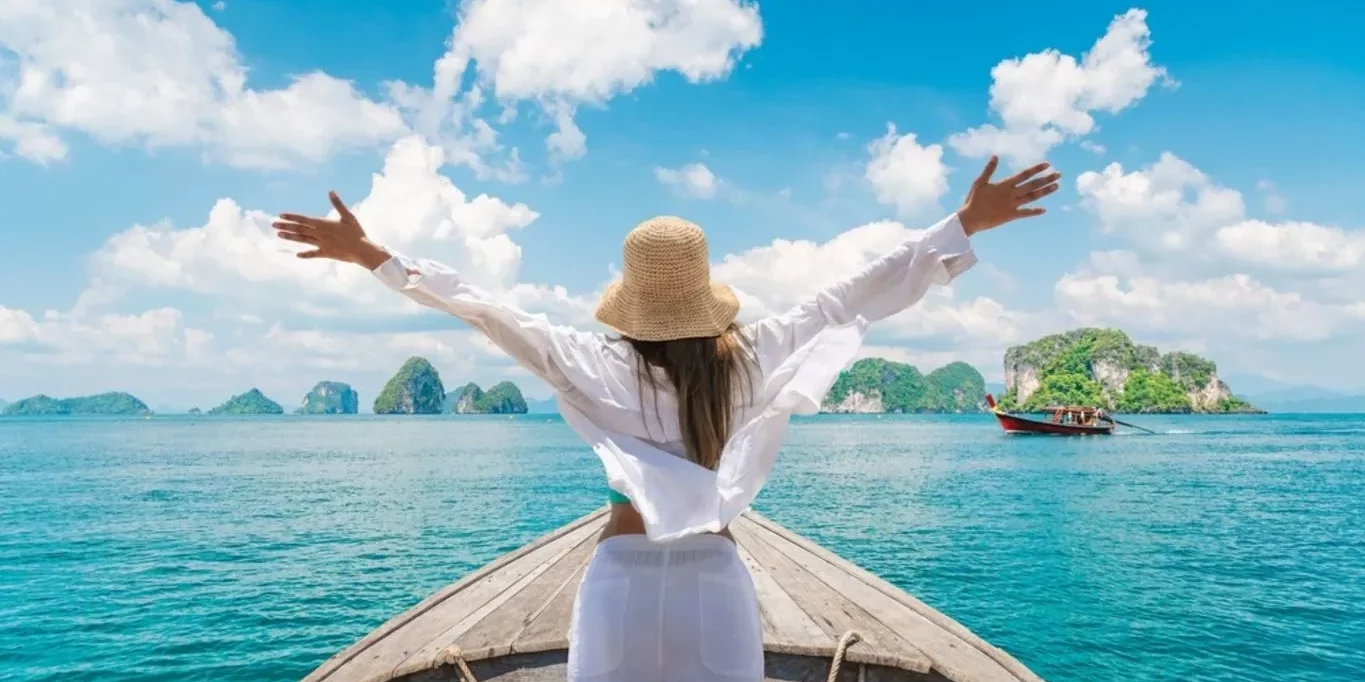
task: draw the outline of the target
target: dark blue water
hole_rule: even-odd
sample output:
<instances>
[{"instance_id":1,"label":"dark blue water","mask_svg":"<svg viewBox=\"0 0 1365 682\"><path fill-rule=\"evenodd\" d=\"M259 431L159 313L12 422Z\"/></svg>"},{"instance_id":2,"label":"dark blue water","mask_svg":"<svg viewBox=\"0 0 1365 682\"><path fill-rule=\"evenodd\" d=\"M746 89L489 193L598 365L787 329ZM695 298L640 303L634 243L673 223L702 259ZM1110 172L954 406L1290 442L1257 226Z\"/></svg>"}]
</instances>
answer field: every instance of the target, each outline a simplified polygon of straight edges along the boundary
<instances>
[{"instance_id":1,"label":"dark blue water","mask_svg":"<svg viewBox=\"0 0 1365 682\"><path fill-rule=\"evenodd\" d=\"M1355 681L1365 677L1365 416L1143 418L1164 435L1081 439L1003 436L989 417L830 417L799 421L756 508L920 597L1011 653L1048 680ZM0 678L8 680L294 680L386 619L476 566L604 503L601 467L557 418L157 418L149 420L0 420Z\"/></svg>"}]
</instances>

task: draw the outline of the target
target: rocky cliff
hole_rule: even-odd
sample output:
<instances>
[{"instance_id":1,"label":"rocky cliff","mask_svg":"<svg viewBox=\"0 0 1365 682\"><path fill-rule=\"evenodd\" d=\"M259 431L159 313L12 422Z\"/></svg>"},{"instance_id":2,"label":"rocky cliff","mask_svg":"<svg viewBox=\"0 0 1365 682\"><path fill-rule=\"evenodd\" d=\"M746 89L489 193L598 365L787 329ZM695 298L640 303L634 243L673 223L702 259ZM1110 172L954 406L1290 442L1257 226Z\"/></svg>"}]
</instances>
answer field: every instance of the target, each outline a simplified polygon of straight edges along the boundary
<instances>
[{"instance_id":1,"label":"rocky cliff","mask_svg":"<svg viewBox=\"0 0 1365 682\"><path fill-rule=\"evenodd\" d=\"M3 407L3 414L36 416L49 415L90 415L121 416L149 414L151 411L145 403L134 396L121 392L109 392L96 395L61 399L55 399L45 395L39 395L21 400Z\"/></svg>"},{"instance_id":2,"label":"rocky cliff","mask_svg":"<svg viewBox=\"0 0 1365 682\"><path fill-rule=\"evenodd\" d=\"M263 395L258 389L253 388L249 391L233 397L224 403L210 410L208 414L215 415L274 415L283 414L284 410L279 404Z\"/></svg>"},{"instance_id":3,"label":"rocky cliff","mask_svg":"<svg viewBox=\"0 0 1365 682\"><path fill-rule=\"evenodd\" d=\"M1008 348L1004 359L1005 393L1000 402L1003 409L1032 411L1058 405L1096 406L1119 412L1247 412L1256 410L1234 395L1218 376L1213 362L1191 353L1181 352L1161 353L1154 347L1136 344L1121 330L1085 328L1045 337L1025 345Z\"/></svg>"},{"instance_id":4,"label":"rocky cliff","mask_svg":"<svg viewBox=\"0 0 1365 682\"><path fill-rule=\"evenodd\" d=\"M322 381L315 385L311 391L305 396L298 411L299 414L356 414L358 410L358 394L350 385L342 382Z\"/></svg>"},{"instance_id":5,"label":"rocky cliff","mask_svg":"<svg viewBox=\"0 0 1365 682\"><path fill-rule=\"evenodd\" d=\"M445 393L438 371L424 358L412 356L387 383L375 401L373 410L377 414L439 414L442 410Z\"/></svg>"},{"instance_id":6,"label":"rocky cliff","mask_svg":"<svg viewBox=\"0 0 1365 682\"><path fill-rule=\"evenodd\" d=\"M978 371L964 363L952 363L923 376L914 366L878 358L866 358L855 363L841 374L825 398L821 411L833 413L905 413L978 411L984 401L984 380Z\"/></svg>"},{"instance_id":7,"label":"rocky cliff","mask_svg":"<svg viewBox=\"0 0 1365 682\"><path fill-rule=\"evenodd\" d=\"M528 410L528 405L519 388L513 383L504 381L495 385L485 392L476 384L472 382L446 395L445 402L446 411L458 414L525 414Z\"/></svg>"}]
</instances>

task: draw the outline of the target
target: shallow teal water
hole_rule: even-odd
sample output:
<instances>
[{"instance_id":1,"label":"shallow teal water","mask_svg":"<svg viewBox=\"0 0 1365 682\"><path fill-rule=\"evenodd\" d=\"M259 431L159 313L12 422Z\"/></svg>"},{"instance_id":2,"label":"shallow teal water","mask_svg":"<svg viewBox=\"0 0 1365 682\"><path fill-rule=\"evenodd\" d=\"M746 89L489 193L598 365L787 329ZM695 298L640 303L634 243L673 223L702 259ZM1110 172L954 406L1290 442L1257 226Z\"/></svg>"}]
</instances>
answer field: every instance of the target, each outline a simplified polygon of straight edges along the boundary
<instances>
[{"instance_id":1,"label":"shallow teal water","mask_svg":"<svg viewBox=\"0 0 1365 682\"><path fill-rule=\"evenodd\" d=\"M1010 652L1049 681L1344 681L1365 679L1365 416L1297 416L1142 419L1165 435L1083 439L1005 437L986 416L954 417L819 417L795 423L778 467L756 508L922 598ZM605 493L599 465L558 418L337 418L201 419L160 417L150 420L0 420L0 677L7 680L294 680L392 615L492 558L600 505Z\"/></svg>"}]
</instances>

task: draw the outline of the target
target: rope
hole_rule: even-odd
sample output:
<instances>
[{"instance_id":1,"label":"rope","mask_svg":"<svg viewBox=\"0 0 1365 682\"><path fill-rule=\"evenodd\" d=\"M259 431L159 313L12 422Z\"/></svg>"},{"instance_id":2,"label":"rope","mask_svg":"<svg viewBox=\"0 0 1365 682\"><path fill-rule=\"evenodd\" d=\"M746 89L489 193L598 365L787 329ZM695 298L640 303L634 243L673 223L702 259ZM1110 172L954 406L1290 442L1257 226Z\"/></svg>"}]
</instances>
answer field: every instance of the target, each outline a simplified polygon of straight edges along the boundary
<instances>
[{"instance_id":1,"label":"rope","mask_svg":"<svg viewBox=\"0 0 1365 682\"><path fill-rule=\"evenodd\" d=\"M459 682L479 682L468 666L461 650L458 646L451 646L444 650L441 657L441 665L452 665L456 666L458 670Z\"/></svg>"},{"instance_id":2,"label":"rope","mask_svg":"<svg viewBox=\"0 0 1365 682\"><path fill-rule=\"evenodd\" d=\"M852 630L847 630L840 638L832 659L828 682L837 682L841 666L843 662L847 648L851 645L861 640L861 636L856 632Z\"/></svg>"},{"instance_id":3,"label":"rope","mask_svg":"<svg viewBox=\"0 0 1365 682\"><path fill-rule=\"evenodd\" d=\"M861 636L853 630L848 630L840 638L833 656L828 678L828 682L837 682L840 670L848 647L853 644L861 641ZM440 660L443 665L453 665L457 667L461 682L480 682L469 668L459 647L451 646L444 650Z\"/></svg>"}]
</instances>

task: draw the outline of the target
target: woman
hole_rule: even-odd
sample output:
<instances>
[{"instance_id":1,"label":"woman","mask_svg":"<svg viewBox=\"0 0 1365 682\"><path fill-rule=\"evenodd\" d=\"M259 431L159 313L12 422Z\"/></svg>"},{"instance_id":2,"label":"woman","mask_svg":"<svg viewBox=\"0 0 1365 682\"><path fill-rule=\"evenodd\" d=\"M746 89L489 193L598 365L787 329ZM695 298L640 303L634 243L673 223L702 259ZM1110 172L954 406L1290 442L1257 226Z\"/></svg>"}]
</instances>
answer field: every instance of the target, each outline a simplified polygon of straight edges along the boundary
<instances>
[{"instance_id":1,"label":"woman","mask_svg":"<svg viewBox=\"0 0 1365 682\"><path fill-rule=\"evenodd\" d=\"M620 338L561 327L500 302L437 262L410 259L369 241L361 225L334 193L335 220L283 213L275 226L281 238L311 246L299 258L328 258L366 266L386 285L420 303L462 318L556 390L563 418L597 453L606 471L612 512L575 599L570 638L569 679L580 682L663 680L752 682L763 678L762 644L756 595L726 526L752 502L769 474L790 414L815 412L840 371L855 358L868 323L891 316L919 300L932 284L946 284L976 262L968 238L977 233L1045 210L1026 206L1056 190L1059 176L1042 163L995 184L990 181L998 161L992 157L956 213L791 311L743 326L735 324L739 303L730 288L710 282L707 244L700 228L678 218L660 217L641 223L625 238L623 278L606 289L595 318L620 333Z\"/></svg>"}]
</instances>

